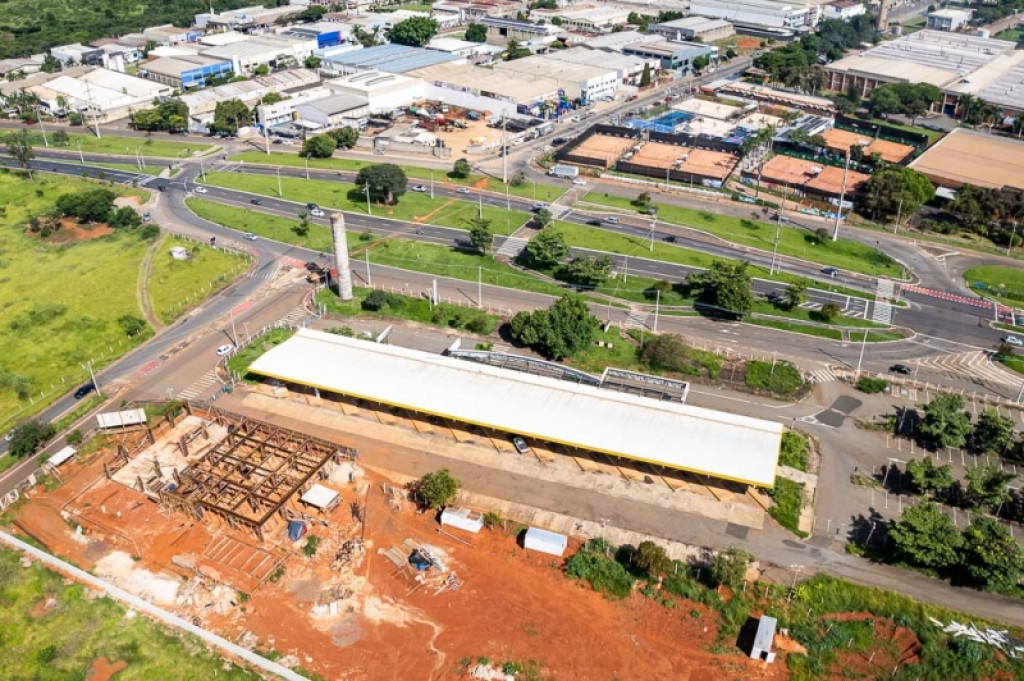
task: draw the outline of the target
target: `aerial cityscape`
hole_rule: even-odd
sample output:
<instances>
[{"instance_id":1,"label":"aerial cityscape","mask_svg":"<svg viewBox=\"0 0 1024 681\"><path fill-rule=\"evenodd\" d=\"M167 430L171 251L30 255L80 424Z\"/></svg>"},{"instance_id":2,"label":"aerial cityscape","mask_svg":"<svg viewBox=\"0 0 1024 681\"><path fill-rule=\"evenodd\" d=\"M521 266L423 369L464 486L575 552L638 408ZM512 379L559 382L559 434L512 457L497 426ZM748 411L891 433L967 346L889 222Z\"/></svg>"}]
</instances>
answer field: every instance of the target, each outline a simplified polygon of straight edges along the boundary
<instances>
[{"instance_id":1,"label":"aerial cityscape","mask_svg":"<svg viewBox=\"0 0 1024 681\"><path fill-rule=\"evenodd\" d=\"M1022 680L1024 675L1024 418L1024 6L1024 1L811 0L440 0L436 2L176 0L7 0L0 28L0 679L274 679L324 681L483 679L506 681L917 679Z\"/></svg>"}]
</instances>

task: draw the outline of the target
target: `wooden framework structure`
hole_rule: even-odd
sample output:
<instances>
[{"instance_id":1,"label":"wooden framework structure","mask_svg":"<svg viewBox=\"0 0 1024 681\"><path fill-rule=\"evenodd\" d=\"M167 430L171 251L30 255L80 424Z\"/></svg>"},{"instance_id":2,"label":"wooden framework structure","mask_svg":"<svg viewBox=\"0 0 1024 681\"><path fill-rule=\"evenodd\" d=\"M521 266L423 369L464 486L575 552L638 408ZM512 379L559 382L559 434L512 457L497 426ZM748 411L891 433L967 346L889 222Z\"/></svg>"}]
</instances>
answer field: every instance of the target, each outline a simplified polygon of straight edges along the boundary
<instances>
[{"instance_id":1,"label":"wooden framework structure","mask_svg":"<svg viewBox=\"0 0 1024 681\"><path fill-rule=\"evenodd\" d=\"M277 516L282 524L287 521L285 505L294 496L305 492L317 478L326 478L335 464L345 458L354 459L357 453L354 449L269 424L219 412L216 417L227 422L228 435L199 459L180 472L174 472L175 483L158 491L159 501L165 507L202 520L207 512L223 519L234 529L245 527L251 529L260 539L264 539L264 526Z\"/></svg>"}]
</instances>

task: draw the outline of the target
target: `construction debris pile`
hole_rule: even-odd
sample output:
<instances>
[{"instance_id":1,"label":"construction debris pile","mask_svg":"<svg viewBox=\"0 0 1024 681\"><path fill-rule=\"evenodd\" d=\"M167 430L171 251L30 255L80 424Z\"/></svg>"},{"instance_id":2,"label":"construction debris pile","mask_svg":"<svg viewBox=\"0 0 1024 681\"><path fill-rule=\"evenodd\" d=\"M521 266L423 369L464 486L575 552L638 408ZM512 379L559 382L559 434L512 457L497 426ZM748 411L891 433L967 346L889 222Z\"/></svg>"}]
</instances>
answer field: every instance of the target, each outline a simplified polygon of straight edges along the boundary
<instances>
[{"instance_id":1,"label":"construction debris pile","mask_svg":"<svg viewBox=\"0 0 1024 681\"><path fill-rule=\"evenodd\" d=\"M446 563L447 557L442 549L406 538L400 546L393 546L387 549L378 549L378 554L384 556L397 567L392 576L403 578L411 585L406 597L424 586L436 596L445 591L458 591L463 583L454 571L448 571Z\"/></svg>"}]
</instances>

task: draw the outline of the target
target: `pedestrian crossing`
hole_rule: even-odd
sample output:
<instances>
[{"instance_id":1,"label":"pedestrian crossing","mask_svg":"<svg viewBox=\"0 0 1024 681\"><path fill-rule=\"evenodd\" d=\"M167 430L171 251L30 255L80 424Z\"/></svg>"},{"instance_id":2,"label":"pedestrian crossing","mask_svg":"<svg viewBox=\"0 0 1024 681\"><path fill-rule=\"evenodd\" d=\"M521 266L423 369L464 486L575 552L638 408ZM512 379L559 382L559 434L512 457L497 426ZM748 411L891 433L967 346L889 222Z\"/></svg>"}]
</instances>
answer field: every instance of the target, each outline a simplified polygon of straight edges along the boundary
<instances>
[{"instance_id":1,"label":"pedestrian crossing","mask_svg":"<svg viewBox=\"0 0 1024 681\"><path fill-rule=\"evenodd\" d=\"M211 369L195 380L191 385L177 393L177 398L191 400L199 399L203 394L211 392L211 388L215 387L219 389L221 382L217 374L216 369Z\"/></svg>"},{"instance_id":2,"label":"pedestrian crossing","mask_svg":"<svg viewBox=\"0 0 1024 681\"><path fill-rule=\"evenodd\" d=\"M259 265L250 271L249 276L251 278L266 280L272 280L276 278L279 268L279 264L276 260L267 263Z\"/></svg>"},{"instance_id":3,"label":"pedestrian crossing","mask_svg":"<svg viewBox=\"0 0 1024 681\"><path fill-rule=\"evenodd\" d=\"M890 326L892 321L893 306L886 302L877 299L872 308L871 315L871 320L876 323L881 325Z\"/></svg>"},{"instance_id":4,"label":"pedestrian crossing","mask_svg":"<svg viewBox=\"0 0 1024 681\"><path fill-rule=\"evenodd\" d=\"M1005 385L1016 386L1020 385L1020 378L1016 374L1012 374L1001 368L992 359L990 352L978 350L951 354L932 356L913 361L913 365L920 369L937 373L942 373Z\"/></svg>"},{"instance_id":5,"label":"pedestrian crossing","mask_svg":"<svg viewBox=\"0 0 1024 681\"><path fill-rule=\"evenodd\" d=\"M512 236L507 238L496 251L496 255L509 258L511 260L516 259L522 252L528 243L528 239Z\"/></svg>"},{"instance_id":6,"label":"pedestrian crossing","mask_svg":"<svg viewBox=\"0 0 1024 681\"><path fill-rule=\"evenodd\" d=\"M835 373L831 367L826 366L824 367L806 372L807 378L812 384L820 384L838 381L841 378Z\"/></svg>"},{"instance_id":7,"label":"pedestrian crossing","mask_svg":"<svg viewBox=\"0 0 1024 681\"><path fill-rule=\"evenodd\" d=\"M308 317L312 316L304 306L298 306L285 315L279 320L282 325L289 326L303 326Z\"/></svg>"},{"instance_id":8,"label":"pedestrian crossing","mask_svg":"<svg viewBox=\"0 0 1024 681\"><path fill-rule=\"evenodd\" d=\"M644 311L634 311L636 310L627 312L627 317L624 324L627 328L645 328L647 320L651 313Z\"/></svg>"}]
</instances>

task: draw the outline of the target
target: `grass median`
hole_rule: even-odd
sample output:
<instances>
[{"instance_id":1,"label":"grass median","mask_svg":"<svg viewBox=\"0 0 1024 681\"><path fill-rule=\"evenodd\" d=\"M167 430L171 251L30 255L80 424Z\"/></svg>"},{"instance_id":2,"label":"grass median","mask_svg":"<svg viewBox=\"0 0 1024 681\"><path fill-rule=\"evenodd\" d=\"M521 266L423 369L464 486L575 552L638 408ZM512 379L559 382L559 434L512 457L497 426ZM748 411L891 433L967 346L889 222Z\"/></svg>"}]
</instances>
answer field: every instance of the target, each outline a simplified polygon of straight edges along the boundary
<instances>
[{"instance_id":1,"label":"grass median","mask_svg":"<svg viewBox=\"0 0 1024 681\"><path fill-rule=\"evenodd\" d=\"M436 188L447 186L465 186L505 194L505 186L499 179L477 174L471 174L465 178L448 177L448 170L439 168L435 169L403 164L396 164L404 171L408 178L429 183L432 176ZM268 155L257 151L245 151L231 156L230 160L253 164L306 168L307 160L299 156L297 152L272 152ZM516 185L509 184L509 194L522 198L530 198L538 201L553 202L566 191L566 187L545 183L533 183L528 180ZM382 160L364 160L334 156L327 159L308 159L308 167L312 169L357 172L365 167L389 162Z\"/></svg>"},{"instance_id":2,"label":"grass median","mask_svg":"<svg viewBox=\"0 0 1024 681\"><path fill-rule=\"evenodd\" d=\"M425 193L407 192L392 206L375 204L370 207L373 216L424 224L432 224L468 230L468 221L476 217L481 210L477 203L441 197L431 198ZM365 196L354 184L328 180L310 180L281 177L280 184L283 199L305 204L316 203L324 208L340 209L349 212L367 214L367 204ZM218 172L207 172L207 184L278 198L278 178L274 176ZM529 220L529 213L484 205L482 209L483 218L491 220L492 230L497 233L510 233ZM296 214L302 209L296 207Z\"/></svg>"},{"instance_id":3,"label":"grass median","mask_svg":"<svg viewBox=\"0 0 1024 681\"><path fill-rule=\"evenodd\" d=\"M192 142L183 142L159 139L149 139L137 137L123 137L106 135L100 139L91 134L81 133L68 133L69 143L60 147L53 144L53 133L48 130L47 139L50 143L49 149L72 151L78 151L80 143L82 153L110 154L132 156L141 155L146 157L179 158L190 156L197 152L205 152L211 149L211 145ZM39 131L29 132L29 142L37 149L44 148L43 137Z\"/></svg>"},{"instance_id":4,"label":"grass median","mask_svg":"<svg viewBox=\"0 0 1024 681\"><path fill-rule=\"evenodd\" d=\"M1011 307L1019 307L1024 306L1024 269L1017 267L989 266L980 266L965 270L963 276L969 287L980 295L989 298L993 298Z\"/></svg>"},{"instance_id":5,"label":"grass median","mask_svg":"<svg viewBox=\"0 0 1024 681\"><path fill-rule=\"evenodd\" d=\"M858 243L842 239L834 242L827 238L823 240L814 232L798 228L783 226L779 231L778 253L855 272L872 275L901 276L901 268L898 263L877 249ZM741 218L669 205L651 204L658 208L658 222L684 226L706 232L730 242L770 252L774 248L777 225L754 219ZM629 198L591 192L585 195L578 206L585 209L587 203L638 213L638 209Z\"/></svg>"}]
</instances>

